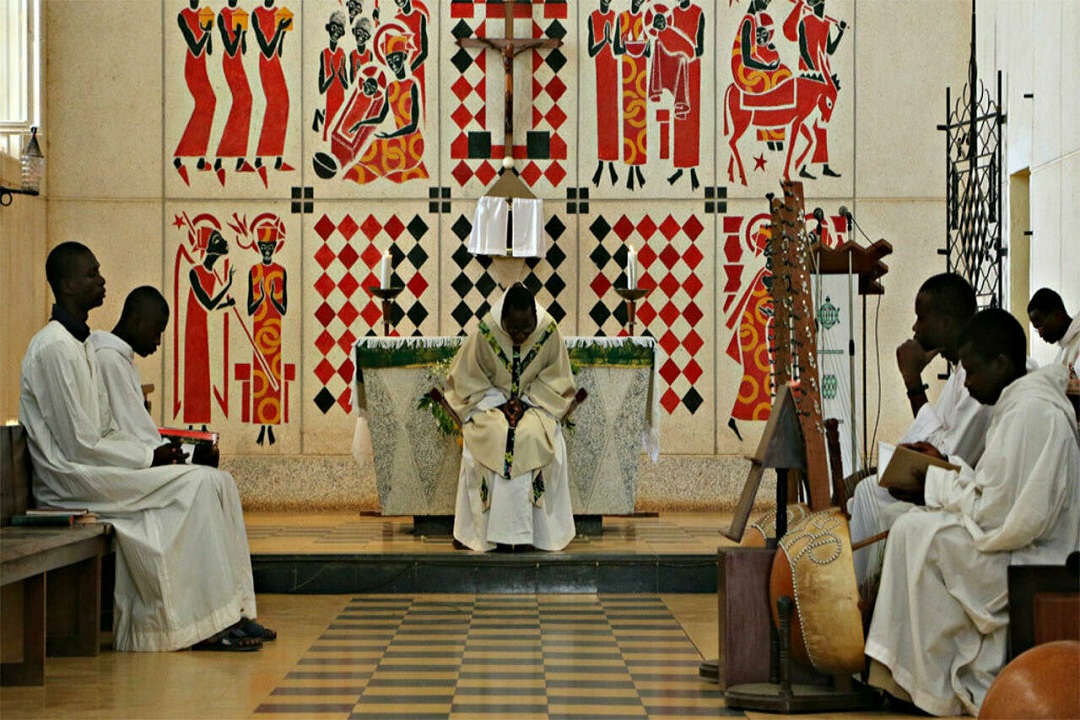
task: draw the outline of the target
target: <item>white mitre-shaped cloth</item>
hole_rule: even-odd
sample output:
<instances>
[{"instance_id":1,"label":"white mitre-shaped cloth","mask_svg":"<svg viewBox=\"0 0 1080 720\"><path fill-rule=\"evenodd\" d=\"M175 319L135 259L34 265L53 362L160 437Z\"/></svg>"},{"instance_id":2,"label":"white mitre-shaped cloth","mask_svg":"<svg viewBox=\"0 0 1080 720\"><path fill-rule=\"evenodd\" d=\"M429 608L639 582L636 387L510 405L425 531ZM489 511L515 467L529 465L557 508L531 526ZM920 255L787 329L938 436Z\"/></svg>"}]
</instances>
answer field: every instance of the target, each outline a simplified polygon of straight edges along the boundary
<instances>
[{"instance_id":1,"label":"white mitre-shaped cloth","mask_svg":"<svg viewBox=\"0 0 1080 720\"><path fill-rule=\"evenodd\" d=\"M546 236L544 232L542 200L535 198L507 198L495 196L484 196L479 199L475 212L467 249L474 255L483 255L543 258L546 253ZM511 250L507 246L507 214L511 207L513 212Z\"/></svg>"}]
</instances>

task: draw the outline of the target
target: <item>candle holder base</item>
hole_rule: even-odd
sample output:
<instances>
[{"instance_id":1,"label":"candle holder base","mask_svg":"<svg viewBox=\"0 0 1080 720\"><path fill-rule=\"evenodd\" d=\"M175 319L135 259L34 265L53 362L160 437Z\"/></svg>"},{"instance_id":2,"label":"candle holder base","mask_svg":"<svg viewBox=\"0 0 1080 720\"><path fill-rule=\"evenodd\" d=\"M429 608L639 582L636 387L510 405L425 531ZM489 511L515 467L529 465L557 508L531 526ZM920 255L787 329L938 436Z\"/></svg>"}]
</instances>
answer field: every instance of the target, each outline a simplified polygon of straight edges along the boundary
<instances>
[{"instance_id":1,"label":"candle holder base","mask_svg":"<svg viewBox=\"0 0 1080 720\"><path fill-rule=\"evenodd\" d=\"M384 336L389 337L391 328L390 323L392 304L397 295L401 293L405 288L402 286L382 287L378 286L369 286L365 288L382 301L382 309Z\"/></svg>"}]
</instances>

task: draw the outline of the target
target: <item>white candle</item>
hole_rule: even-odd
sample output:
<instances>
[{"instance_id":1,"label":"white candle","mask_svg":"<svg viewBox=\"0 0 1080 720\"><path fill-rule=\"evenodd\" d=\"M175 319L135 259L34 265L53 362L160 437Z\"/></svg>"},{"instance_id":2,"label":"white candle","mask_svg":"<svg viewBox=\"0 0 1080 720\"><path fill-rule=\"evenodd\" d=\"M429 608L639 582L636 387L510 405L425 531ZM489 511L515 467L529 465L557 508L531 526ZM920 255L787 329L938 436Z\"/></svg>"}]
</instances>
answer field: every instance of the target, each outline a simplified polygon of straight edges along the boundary
<instances>
[{"instance_id":1,"label":"white candle","mask_svg":"<svg viewBox=\"0 0 1080 720\"><path fill-rule=\"evenodd\" d=\"M391 278L391 255L389 251L385 251L381 259L379 267L379 275L380 287L387 290L390 286Z\"/></svg>"},{"instance_id":2,"label":"white candle","mask_svg":"<svg viewBox=\"0 0 1080 720\"><path fill-rule=\"evenodd\" d=\"M626 265L627 289L636 289L637 285L637 269L636 252L633 246L629 244Z\"/></svg>"}]
</instances>

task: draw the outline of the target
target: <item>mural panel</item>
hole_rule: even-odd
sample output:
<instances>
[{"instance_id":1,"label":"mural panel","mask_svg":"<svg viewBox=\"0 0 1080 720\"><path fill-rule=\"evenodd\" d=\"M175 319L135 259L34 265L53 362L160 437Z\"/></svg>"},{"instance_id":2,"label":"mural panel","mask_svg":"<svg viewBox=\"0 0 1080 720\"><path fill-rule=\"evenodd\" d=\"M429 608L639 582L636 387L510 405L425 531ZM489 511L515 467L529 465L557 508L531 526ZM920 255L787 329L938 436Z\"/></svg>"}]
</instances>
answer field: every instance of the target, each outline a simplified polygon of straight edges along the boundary
<instances>
[{"instance_id":1,"label":"mural panel","mask_svg":"<svg viewBox=\"0 0 1080 720\"><path fill-rule=\"evenodd\" d=\"M716 69L714 40L716 11L712 4L682 0L666 3L650 3L640 0L617 4L602 0L597 5L581 3L578 19L579 43L587 55L579 74L582 114L580 168L581 181L591 183L595 195L603 198L633 195L644 197L686 197L703 193L703 186L713 186L713 101Z\"/></svg>"},{"instance_id":2,"label":"mural panel","mask_svg":"<svg viewBox=\"0 0 1080 720\"><path fill-rule=\"evenodd\" d=\"M297 184L300 147L299 132L300 45L297 35L299 18L283 0L264 0L260 3L229 0L220 8L198 0L165 0L165 130L166 194L172 196L203 196L225 190L230 196L284 196L287 186Z\"/></svg>"},{"instance_id":3,"label":"mural panel","mask_svg":"<svg viewBox=\"0 0 1080 720\"><path fill-rule=\"evenodd\" d=\"M278 203L235 204L206 203L197 207L180 204L169 206L167 297L173 309L168 348L165 420L166 425L220 431L222 452L257 451L299 452L299 432L289 430L300 423L296 384L300 343L300 303L296 301L300 251L299 227Z\"/></svg>"},{"instance_id":4,"label":"mural panel","mask_svg":"<svg viewBox=\"0 0 1080 720\"><path fill-rule=\"evenodd\" d=\"M308 23L305 38L305 136L311 181L319 186L320 193L331 197L400 195L402 191L421 198L438 168L435 115L440 96L431 49L437 46L436 26L426 4L417 0L387 2L325 0L305 3L304 10Z\"/></svg>"}]
</instances>

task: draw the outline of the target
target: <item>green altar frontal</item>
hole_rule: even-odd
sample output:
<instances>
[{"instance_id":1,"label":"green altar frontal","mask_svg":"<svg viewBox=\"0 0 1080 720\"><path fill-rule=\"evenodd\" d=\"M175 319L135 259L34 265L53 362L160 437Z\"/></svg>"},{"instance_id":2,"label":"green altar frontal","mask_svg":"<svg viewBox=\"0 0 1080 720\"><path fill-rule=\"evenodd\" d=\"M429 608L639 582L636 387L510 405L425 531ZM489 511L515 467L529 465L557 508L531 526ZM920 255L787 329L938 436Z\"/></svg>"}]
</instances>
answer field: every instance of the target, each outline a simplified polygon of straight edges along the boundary
<instances>
[{"instance_id":1,"label":"green altar frontal","mask_svg":"<svg viewBox=\"0 0 1080 720\"><path fill-rule=\"evenodd\" d=\"M447 433L429 407L423 406L422 399L433 387L442 388L447 370L462 341L462 337L402 338L363 337L355 344L354 405L359 416L355 452L360 463L373 463L381 510L384 515L453 516L461 455L460 435ZM644 448L655 462L659 448L656 344L652 338L570 338L565 339L577 386L587 389L589 396L574 412L571 426L564 429L569 467L571 501L574 514L591 516L628 514L634 511L637 475Z\"/></svg>"}]
</instances>

